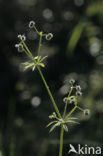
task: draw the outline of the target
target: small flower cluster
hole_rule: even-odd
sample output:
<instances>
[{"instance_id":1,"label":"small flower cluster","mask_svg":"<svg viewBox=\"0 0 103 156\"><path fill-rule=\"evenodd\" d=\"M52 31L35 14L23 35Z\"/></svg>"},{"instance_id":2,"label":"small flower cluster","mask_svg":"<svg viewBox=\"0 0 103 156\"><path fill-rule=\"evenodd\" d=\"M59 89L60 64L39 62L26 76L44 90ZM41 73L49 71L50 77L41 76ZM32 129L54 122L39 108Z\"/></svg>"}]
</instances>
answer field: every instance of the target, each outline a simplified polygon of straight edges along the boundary
<instances>
[{"instance_id":1,"label":"small flower cluster","mask_svg":"<svg viewBox=\"0 0 103 156\"><path fill-rule=\"evenodd\" d=\"M81 88L80 85L75 85L75 80L73 79L72 78L69 82L70 86L71 86L68 96L63 99L63 102L66 104L70 103L68 104L75 104L73 105L77 106L77 108L83 112L84 112L84 116L85 114L86 116L90 114L90 110L88 109L83 110L83 109L78 106L77 104L78 100L77 102L78 98L78 97L82 96ZM75 90L75 95L71 95L73 90L74 88Z\"/></svg>"},{"instance_id":2,"label":"small flower cluster","mask_svg":"<svg viewBox=\"0 0 103 156\"><path fill-rule=\"evenodd\" d=\"M81 87L78 85L75 86L74 83L75 85L75 81L76 80L72 79L69 81L70 87L71 85L70 91L67 97L66 96L63 100L64 103L70 103L71 104L75 102L79 96L82 96ZM75 89L76 91L75 95L73 96L71 96L72 90Z\"/></svg>"},{"instance_id":3,"label":"small flower cluster","mask_svg":"<svg viewBox=\"0 0 103 156\"><path fill-rule=\"evenodd\" d=\"M46 56L42 58L39 54L40 52L41 40L41 38L39 42L38 55L35 57L34 57L28 48L25 42L26 41L26 37L23 33L23 35L19 34L18 37L20 40L20 42L14 46L17 48L18 52L24 52L28 55L31 60L30 62L26 62L21 64L24 66L24 70L29 69L27 68L32 68L32 71L34 71L37 66L45 67L44 63L42 61L48 56ZM53 38L53 34L52 33L44 34L42 33L44 32L39 32L35 26L35 22L34 21L30 21L29 24L29 28L33 29L31 28L33 28L40 37L41 37L45 36L46 40L51 40Z\"/></svg>"},{"instance_id":4,"label":"small flower cluster","mask_svg":"<svg viewBox=\"0 0 103 156\"><path fill-rule=\"evenodd\" d=\"M18 52L23 52L24 51L24 47L22 43L21 42L24 41L22 42L26 41L26 36L24 34L22 35L19 34L18 37L20 40L21 41L20 43L15 45L15 46L18 50Z\"/></svg>"},{"instance_id":5,"label":"small flower cluster","mask_svg":"<svg viewBox=\"0 0 103 156\"><path fill-rule=\"evenodd\" d=\"M34 28L39 35L41 35L41 32L38 32L38 31L35 26L35 22L34 21L30 21L29 24L29 28L32 29ZM53 38L53 34L51 33L47 33L49 34L43 34L43 37L44 35L46 40L51 40Z\"/></svg>"},{"instance_id":6,"label":"small flower cluster","mask_svg":"<svg viewBox=\"0 0 103 156\"><path fill-rule=\"evenodd\" d=\"M43 34L37 30L35 26L35 22L34 21L30 21L29 24L29 28L32 28L30 29L34 28L36 32L40 35L45 36L46 40L51 40L53 38L53 34L52 33L44 34ZM23 52L24 50L23 44L21 43L22 41L25 42L26 41L26 37L23 33L23 35L19 34L17 37L19 38L21 42L20 43L15 45L15 46L18 50L18 52Z\"/></svg>"}]
</instances>

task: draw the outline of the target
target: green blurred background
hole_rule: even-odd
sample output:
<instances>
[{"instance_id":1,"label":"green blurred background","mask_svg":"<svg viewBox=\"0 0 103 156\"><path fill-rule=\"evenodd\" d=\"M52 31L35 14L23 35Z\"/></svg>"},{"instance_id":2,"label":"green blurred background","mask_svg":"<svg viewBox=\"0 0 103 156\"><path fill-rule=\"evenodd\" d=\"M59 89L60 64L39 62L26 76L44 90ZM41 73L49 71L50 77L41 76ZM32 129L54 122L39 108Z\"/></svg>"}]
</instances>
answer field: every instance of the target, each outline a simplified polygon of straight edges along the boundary
<instances>
[{"instance_id":1,"label":"green blurred background","mask_svg":"<svg viewBox=\"0 0 103 156\"><path fill-rule=\"evenodd\" d=\"M78 144L92 146L103 146L103 1L101 0L27 0L12 0L8 1L4 0L0 0L0 47L0 96L0 151L0 156L52 156L58 156L59 144L59 134L60 130L58 129L49 135L49 129L45 128L49 121L48 117L54 110L45 88L37 71L33 72L29 71L24 73L21 69L21 63L29 59L22 53L18 53L14 46L18 42L17 35L24 33L27 37L27 42L35 57L39 39L36 33L28 28L28 24L30 20L34 20L38 29L44 31L45 33L52 32L54 36L52 40L48 42L44 39L41 51L41 54L49 56L46 63L46 68L42 70L61 112L64 107L63 98L68 94L68 79L73 78L81 85L83 94L79 104L82 108L89 108L91 112L90 116L85 118L82 112L77 111L74 115L80 119L80 125L69 126L69 132L64 134L64 143L63 156L68 156L69 143L76 145ZM68 106L68 112L70 109Z\"/></svg>"}]
</instances>

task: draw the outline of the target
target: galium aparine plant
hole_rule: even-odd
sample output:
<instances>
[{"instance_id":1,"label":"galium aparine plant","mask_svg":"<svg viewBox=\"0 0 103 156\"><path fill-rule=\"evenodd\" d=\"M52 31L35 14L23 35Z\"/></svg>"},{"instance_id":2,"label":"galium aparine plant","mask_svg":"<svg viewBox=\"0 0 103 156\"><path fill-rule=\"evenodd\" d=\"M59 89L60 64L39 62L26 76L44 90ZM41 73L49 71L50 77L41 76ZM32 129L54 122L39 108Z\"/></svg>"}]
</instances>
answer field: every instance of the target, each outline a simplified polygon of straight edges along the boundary
<instances>
[{"instance_id":1,"label":"galium aparine plant","mask_svg":"<svg viewBox=\"0 0 103 156\"><path fill-rule=\"evenodd\" d=\"M24 70L31 69L33 70L31 71L35 71L36 67L44 84L48 94L50 98L54 108L54 112L49 116L49 119L52 120L46 127L47 127L51 126L50 131L51 133L56 127L60 127L61 130L60 135L60 141L59 156L62 156L63 150L63 138L64 132L68 132L68 126L70 123L75 124L79 124L78 120L79 119L71 116L75 110L76 111L78 109L84 113L84 115L88 115L90 114L90 110L86 109L85 110L81 108L78 104L78 100L81 95L82 97L82 93L81 88L79 85L75 85L75 80L73 79L69 80L70 89L68 92L68 96L63 99L64 105L64 110L63 114L61 114L58 107L50 90L44 76L42 72L41 67L45 68L44 60L48 57L46 56L42 57L40 54L42 39L43 37L47 40L49 41L50 40L53 38L53 34L51 33L46 34L41 31L39 32L35 25L35 23L34 21L30 21L29 24L29 28L34 30L39 36L39 42L38 47L37 54L35 57L32 53L28 47L26 43L26 37L23 33L23 35L18 35L19 41L19 43L14 46L17 48L18 52L23 52L28 56L29 60L30 61L22 63L24 67ZM72 110L68 112L67 109L67 108L69 105L73 105L73 106ZM75 94L74 92L75 90Z\"/></svg>"}]
</instances>

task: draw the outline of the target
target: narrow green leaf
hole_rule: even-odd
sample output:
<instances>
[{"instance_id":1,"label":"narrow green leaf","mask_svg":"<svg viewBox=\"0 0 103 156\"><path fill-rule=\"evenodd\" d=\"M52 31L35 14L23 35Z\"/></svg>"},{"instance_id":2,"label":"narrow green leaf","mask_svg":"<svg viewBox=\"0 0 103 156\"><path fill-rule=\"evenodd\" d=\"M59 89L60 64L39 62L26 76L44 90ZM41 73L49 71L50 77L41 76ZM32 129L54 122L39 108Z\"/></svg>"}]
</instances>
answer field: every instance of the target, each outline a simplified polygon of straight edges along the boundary
<instances>
[{"instance_id":1,"label":"narrow green leaf","mask_svg":"<svg viewBox=\"0 0 103 156\"><path fill-rule=\"evenodd\" d=\"M54 123L59 122L57 121L53 121L49 123L46 127L48 127Z\"/></svg>"},{"instance_id":2,"label":"narrow green leaf","mask_svg":"<svg viewBox=\"0 0 103 156\"><path fill-rule=\"evenodd\" d=\"M70 117L66 120L77 120L79 119L74 117Z\"/></svg>"},{"instance_id":3,"label":"narrow green leaf","mask_svg":"<svg viewBox=\"0 0 103 156\"><path fill-rule=\"evenodd\" d=\"M38 64L42 67L44 67L46 66L42 63L40 63Z\"/></svg>"},{"instance_id":4,"label":"narrow green leaf","mask_svg":"<svg viewBox=\"0 0 103 156\"><path fill-rule=\"evenodd\" d=\"M41 62L49 56L45 56L39 61Z\"/></svg>"},{"instance_id":5,"label":"narrow green leaf","mask_svg":"<svg viewBox=\"0 0 103 156\"><path fill-rule=\"evenodd\" d=\"M21 64L24 66L24 70L28 70L27 69L32 67L36 64L27 62Z\"/></svg>"},{"instance_id":6,"label":"narrow green leaf","mask_svg":"<svg viewBox=\"0 0 103 156\"><path fill-rule=\"evenodd\" d=\"M68 121L65 122L68 123L80 124L80 123L72 120L68 120Z\"/></svg>"},{"instance_id":7,"label":"narrow green leaf","mask_svg":"<svg viewBox=\"0 0 103 156\"><path fill-rule=\"evenodd\" d=\"M81 20L76 26L73 31L71 35L70 39L67 45L67 55L72 54L72 53L74 50L78 42L85 27L88 23L88 21Z\"/></svg>"},{"instance_id":8,"label":"narrow green leaf","mask_svg":"<svg viewBox=\"0 0 103 156\"><path fill-rule=\"evenodd\" d=\"M56 127L60 126L60 125L59 121L58 123L54 124L50 130L49 132L52 132Z\"/></svg>"}]
</instances>

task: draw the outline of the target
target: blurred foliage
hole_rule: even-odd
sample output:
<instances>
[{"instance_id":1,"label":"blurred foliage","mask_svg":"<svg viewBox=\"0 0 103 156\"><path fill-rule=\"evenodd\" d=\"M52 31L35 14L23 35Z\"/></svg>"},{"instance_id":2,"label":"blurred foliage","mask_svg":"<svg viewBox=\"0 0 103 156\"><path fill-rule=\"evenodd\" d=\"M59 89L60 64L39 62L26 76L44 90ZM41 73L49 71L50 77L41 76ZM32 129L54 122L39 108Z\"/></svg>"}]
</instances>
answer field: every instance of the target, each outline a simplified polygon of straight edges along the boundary
<instances>
[{"instance_id":1,"label":"blurred foliage","mask_svg":"<svg viewBox=\"0 0 103 156\"><path fill-rule=\"evenodd\" d=\"M0 16L1 40L0 63L0 93L1 97L0 118L0 156L32 156L36 155L38 156L51 155L55 156L58 155L59 128L56 132L49 134L47 129L45 128L48 123L48 117L54 110L52 107L51 103L37 71L33 72L30 71L26 72L22 72L21 63L29 60L24 54L18 53L14 46L17 42L17 34L21 33L21 34L25 33L27 37L27 42L35 57L36 55L36 50L38 42L38 38L35 32L34 32L27 27L30 20L35 20L37 26L39 30L43 30L45 32L51 32L54 34L54 38L48 44L44 39L43 42L41 54L43 55L48 55L48 60L46 63L46 70L43 69L43 72L54 96L55 100L62 112L64 106L62 100L66 95L68 91L68 79L73 78L82 86L83 96L80 102L81 107L91 109L91 115L86 119L80 111L73 114L81 119L81 124L78 126L70 126L69 133L65 134L64 143L64 155L67 155L69 143L74 143L76 146L78 143L92 145L90 146L102 145L103 139L103 133L102 135L103 127L102 121L103 115L103 98L102 94L103 88L103 18L103 0L51 0L16 0L6 1L0 0L0 6L1 12ZM72 108L68 108L68 110Z\"/></svg>"}]
</instances>

